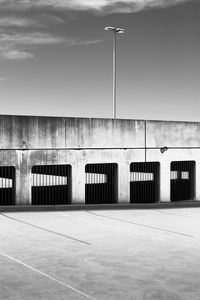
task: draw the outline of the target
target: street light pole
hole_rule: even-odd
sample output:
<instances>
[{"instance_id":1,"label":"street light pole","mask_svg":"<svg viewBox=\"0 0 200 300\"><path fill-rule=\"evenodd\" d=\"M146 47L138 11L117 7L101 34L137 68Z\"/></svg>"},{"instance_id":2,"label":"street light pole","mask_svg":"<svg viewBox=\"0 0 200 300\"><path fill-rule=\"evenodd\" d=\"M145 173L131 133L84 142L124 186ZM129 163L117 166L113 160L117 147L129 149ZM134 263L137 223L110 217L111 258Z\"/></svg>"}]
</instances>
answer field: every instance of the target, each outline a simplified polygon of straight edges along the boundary
<instances>
[{"instance_id":1,"label":"street light pole","mask_svg":"<svg viewBox=\"0 0 200 300\"><path fill-rule=\"evenodd\" d=\"M113 118L116 119L116 37L117 33L124 33L124 29L120 28L112 27L105 27L105 30L108 31L113 31Z\"/></svg>"},{"instance_id":2,"label":"street light pole","mask_svg":"<svg viewBox=\"0 0 200 300\"><path fill-rule=\"evenodd\" d=\"M116 119L116 30L113 30L113 118Z\"/></svg>"}]
</instances>

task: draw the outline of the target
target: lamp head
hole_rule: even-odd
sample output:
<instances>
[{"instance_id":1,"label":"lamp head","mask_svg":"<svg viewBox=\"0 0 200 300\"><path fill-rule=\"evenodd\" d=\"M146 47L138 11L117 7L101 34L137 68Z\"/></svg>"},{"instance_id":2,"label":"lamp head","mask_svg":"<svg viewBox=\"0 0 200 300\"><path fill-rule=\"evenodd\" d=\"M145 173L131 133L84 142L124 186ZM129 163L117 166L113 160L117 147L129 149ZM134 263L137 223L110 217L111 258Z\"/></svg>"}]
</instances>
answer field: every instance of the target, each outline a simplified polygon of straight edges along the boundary
<instances>
[{"instance_id":1,"label":"lamp head","mask_svg":"<svg viewBox=\"0 0 200 300\"><path fill-rule=\"evenodd\" d=\"M122 33L120 34L125 33L125 30L122 28L116 28L116 32L118 33Z\"/></svg>"},{"instance_id":2,"label":"lamp head","mask_svg":"<svg viewBox=\"0 0 200 300\"><path fill-rule=\"evenodd\" d=\"M104 28L106 31L115 31L117 33L123 33L126 31L124 29L110 26L108 26Z\"/></svg>"}]
</instances>

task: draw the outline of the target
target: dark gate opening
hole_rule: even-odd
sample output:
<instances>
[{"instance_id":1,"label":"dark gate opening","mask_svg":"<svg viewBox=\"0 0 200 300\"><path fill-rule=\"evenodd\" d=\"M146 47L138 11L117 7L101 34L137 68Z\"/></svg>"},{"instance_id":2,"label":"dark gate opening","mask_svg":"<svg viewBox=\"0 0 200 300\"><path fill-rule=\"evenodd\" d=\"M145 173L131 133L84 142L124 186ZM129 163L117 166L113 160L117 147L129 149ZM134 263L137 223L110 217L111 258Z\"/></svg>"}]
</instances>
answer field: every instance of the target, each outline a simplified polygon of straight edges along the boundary
<instances>
[{"instance_id":1,"label":"dark gate opening","mask_svg":"<svg viewBox=\"0 0 200 300\"><path fill-rule=\"evenodd\" d=\"M88 204L106 204L117 203L118 193L118 175L117 170L118 168L116 163L106 163L102 164L87 164L85 168L86 175L85 194L85 203Z\"/></svg>"},{"instance_id":2,"label":"dark gate opening","mask_svg":"<svg viewBox=\"0 0 200 300\"><path fill-rule=\"evenodd\" d=\"M32 205L62 205L71 203L72 178L71 173L71 165L37 165L32 167Z\"/></svg>"},{"instance_id":3,"label":"dark gate opening","mask_svg":"<svg viewBox=\"0 0 200 300\"><path fill-rule=\"evenodd\" d=\"M14 205L15 203L15 167L13 166L0 166L0 205Z\"/></svg>"},{"instance_id":4,"label":"dark gate opening","mask_svg":"<svg viewBox=\"0 0 200 300\"><path fill-rule=\"evenodd\" d=\"M137 162L135 163L131 163L130 166L130 203L154 203L159 201L160 170L160 166L159 162Z\"/></svg>"},{"instance_id":5,"label":"dark gate opening","mask_svg":"<svg viewBox=\"0 0 200 300\"><path fill-rule=\"evenodd\" d=\"M175 161L171 162L170 185L170 193L171 201L191 200L195 198L195 161Z\"/></svg>"}]
</instances>

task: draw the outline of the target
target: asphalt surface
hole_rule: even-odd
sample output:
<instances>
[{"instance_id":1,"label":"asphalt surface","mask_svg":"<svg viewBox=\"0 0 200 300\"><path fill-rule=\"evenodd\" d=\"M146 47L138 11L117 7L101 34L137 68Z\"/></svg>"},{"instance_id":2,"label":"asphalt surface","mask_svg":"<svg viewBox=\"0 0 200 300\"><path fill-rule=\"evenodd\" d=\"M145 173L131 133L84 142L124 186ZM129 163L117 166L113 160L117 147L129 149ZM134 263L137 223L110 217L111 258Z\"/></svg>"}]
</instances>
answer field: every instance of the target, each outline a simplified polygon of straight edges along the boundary
<instances>
[{"instance_id":1,"label":"asphalt surface","mask_svg":"<svg viewBox=\"0 0 200 300\"><path fill-rule=\"evenodd\" d=\"M149 300L181 300L190 299L195 300L200 299L200 208L186 208L135 210L105 210L38 212L4 212L0 214L0 300L30 300L95 299L110 300L114 299Z\"/></svg>"}]
</instances>

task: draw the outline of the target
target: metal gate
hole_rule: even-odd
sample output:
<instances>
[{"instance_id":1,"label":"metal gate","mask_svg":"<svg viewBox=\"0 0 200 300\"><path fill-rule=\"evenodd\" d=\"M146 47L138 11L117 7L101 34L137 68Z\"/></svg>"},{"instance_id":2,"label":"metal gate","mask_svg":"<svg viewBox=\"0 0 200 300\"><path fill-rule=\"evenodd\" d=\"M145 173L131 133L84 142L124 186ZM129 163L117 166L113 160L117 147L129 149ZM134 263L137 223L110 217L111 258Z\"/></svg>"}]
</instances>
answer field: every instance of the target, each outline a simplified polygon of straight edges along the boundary
<instances>
[{"instance_id":1,"label":"metal gate","mask_svg":"<svg viewBox=\"0 0 200 300\"><path fill-rule=\"evenodd\" d=\"M71 176L71 165L36 165L32 167L32 205L52 205L71 204L71 185L72 181Z\"/></svg>"},{"instance_id":2,"label":"metal gate","mask_svg":"<svg viewBox=\"0 0 200 300\"><path fill-rule=\"evenodd\" d=\"M158 202L159 200L159 196L160 174L160 166L159 162L137 162L135 163L131 163L130 166L130 203L151 203Z\"/></svg>"},{"instance_id":3,"label":"metal gate","mask_svg":"<svg viewBox=\"0 0 200 300\"><path fill-rule=\"evenodd\" d=\"M118 183L117 164L115 163L106 163L102 164L87 164L85 168L86 175L85 194L85 203L88 204L104 204L117 203L117 199L118 193L117 194L118 187Z\"/></svg>"},{"instance_id":4,"label":"metal gate","mask_svg":"<svg viewBox=\"0 0 200 300\"><path fill-rule=\"evenodd\" d=\"M171 163L170 184L170 191L171 201L191 200L194 199L195 195L195 161L174 161L172 162Z\"/></svg>"},{"instance_id":5,"label":"metal gate","mask_svg":"<svg viewBox=\"0 0 200 300\"><path fill-rule=\"evenodd\" d=\"M15 203L15 167L13 166L0 166L0 205L14 205Z\"/></svg>"}]
</instances>

